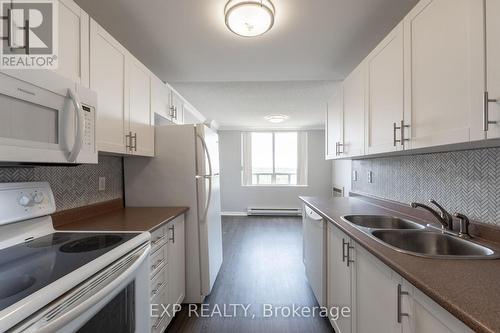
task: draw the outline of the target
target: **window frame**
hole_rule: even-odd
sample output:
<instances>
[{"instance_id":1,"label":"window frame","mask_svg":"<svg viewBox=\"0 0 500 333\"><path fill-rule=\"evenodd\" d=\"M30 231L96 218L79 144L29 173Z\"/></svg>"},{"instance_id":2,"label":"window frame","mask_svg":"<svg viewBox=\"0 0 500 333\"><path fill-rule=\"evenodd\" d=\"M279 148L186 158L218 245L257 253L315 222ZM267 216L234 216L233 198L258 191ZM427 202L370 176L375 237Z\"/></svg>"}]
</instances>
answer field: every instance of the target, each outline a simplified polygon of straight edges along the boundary
<instances>
[{"instance_id":1,"label":"window frame","mask_svg":"<svg viewBox=\"0 0 500 333\"><path fill-rule=\"evenodd\" d=\"M254 133L268 133L272 134L272 162L273 164L271 178L272 184L254 184L253 182L250 184L245 184L243 175L241 178L242 186L247 187L308 187L308 183L302 184L276 184L276 157L275 152L276 154L275 137L276 133L297 133L297 150L299 143L299 133L302 131L296 130L251 130L253 131L246 131L251 134ZM295 175L297 178L299 171L297 167L297 172ZM297 155L297 160L302 157ZM252 180L254 175L252 172L251 176ZM293 174L287 174L289 177ZM242 164L242 171L244 167ZM277 175L282 175L281 173Z\"/></svg>"}]
</instances>

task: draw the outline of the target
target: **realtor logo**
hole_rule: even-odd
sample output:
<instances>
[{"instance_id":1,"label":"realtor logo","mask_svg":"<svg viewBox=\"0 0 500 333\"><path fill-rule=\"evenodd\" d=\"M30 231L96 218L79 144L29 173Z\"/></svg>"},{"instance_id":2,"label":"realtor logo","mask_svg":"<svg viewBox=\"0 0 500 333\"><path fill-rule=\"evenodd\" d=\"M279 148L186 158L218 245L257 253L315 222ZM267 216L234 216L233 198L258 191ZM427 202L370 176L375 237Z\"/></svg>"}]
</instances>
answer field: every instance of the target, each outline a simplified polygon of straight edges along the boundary
<instances>
[{"instance_id":1,"label":"realtor logo","mask_svg":"<svg viewBox=\"0 0 500 333\"><path fill-rule=\"evenodd\" d=\"M58 43L57 25L58 21L57 16L57 1L53 0L0 0L1 19L0 32L2 44L0 57L0 68L5 69L53 69L57 68L57 49Z\"/></svg>"}]
</instances>

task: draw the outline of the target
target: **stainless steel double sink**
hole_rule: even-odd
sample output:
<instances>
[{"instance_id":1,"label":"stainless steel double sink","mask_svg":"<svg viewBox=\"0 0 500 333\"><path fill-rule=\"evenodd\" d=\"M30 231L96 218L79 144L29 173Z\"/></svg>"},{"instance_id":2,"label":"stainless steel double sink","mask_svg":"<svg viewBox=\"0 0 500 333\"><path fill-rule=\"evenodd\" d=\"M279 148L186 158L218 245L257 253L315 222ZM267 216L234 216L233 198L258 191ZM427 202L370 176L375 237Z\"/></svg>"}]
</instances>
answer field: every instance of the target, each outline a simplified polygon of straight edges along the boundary
<instances>
[{"instance_id":1,"label":"stainless steel double sink","mask_svg":"<svg viewBox=\"0 0 500 333\"><path fill-rule=\"evenodd\" d=\"M500 257L499 253L493 249L470 240L462 239L455 235L430 226L425 226L413 221L392 216L378 215L346 215L341 218L369 236L383 244L399 252L422 257L431 258L454 259L496 259Z\"/></svg>"}]
</instances>

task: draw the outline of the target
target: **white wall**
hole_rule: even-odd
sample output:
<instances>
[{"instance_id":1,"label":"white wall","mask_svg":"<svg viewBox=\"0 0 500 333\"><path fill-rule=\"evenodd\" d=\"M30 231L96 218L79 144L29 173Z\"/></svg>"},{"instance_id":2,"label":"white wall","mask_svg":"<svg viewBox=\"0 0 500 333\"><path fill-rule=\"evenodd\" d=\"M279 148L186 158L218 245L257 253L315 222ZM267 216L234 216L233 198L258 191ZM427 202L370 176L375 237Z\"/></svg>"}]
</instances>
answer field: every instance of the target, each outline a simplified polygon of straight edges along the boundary
<instances>
[{"instance_id":1,"label":"white wall","mask_svg":"<svg viewBox=\"0 0 500 333\"><path fill-rule=\"evenodd\" d=\"M331 196L332 162L325 161L324 138L324 130L310 130L308 137L308 185L304 187L296 187L278 186L272 187L250 186L242 186L241 181L241 131L219 131L221 186L221 203L223 212L246 212L247 207L272 208L297 208L302 207L297 197L301 195L322 196Z\"/></svg>"},{"instance_id":2,"label":"white wall","mask_svg":"<svg viewBox=\"0 0 500 333\"><path fill-rule=\"evenodd\" d=\"M352 160L336 160L332 162L332 185L336 187L343 187L344 189L345 196L348 196L351 189L351 180ZM358 175L359 178L362 175Z\"/></svg>"}]
</instances>

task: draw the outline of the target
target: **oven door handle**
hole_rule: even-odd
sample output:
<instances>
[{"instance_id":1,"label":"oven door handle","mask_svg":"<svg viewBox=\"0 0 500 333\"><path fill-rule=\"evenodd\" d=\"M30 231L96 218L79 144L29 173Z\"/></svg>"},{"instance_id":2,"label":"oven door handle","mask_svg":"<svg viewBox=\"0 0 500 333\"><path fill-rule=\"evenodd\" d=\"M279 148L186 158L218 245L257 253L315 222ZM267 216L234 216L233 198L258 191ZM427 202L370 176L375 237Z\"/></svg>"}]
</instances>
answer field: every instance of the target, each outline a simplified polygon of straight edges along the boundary
<instances>
[{"instance_id":1,"label":"oven door handle","mask_svg":"<svg viewBox=\"0 0 500 333\"><path fill-rule=\"evenodd\" d=\"M83 144L84 123L84 119L82 106L76 93L72 89L68 89L68 97L72 100L75 111L76 119L77 120L76 129L75 139L73 147L69 153L68 162L73 163L75 162L82 148Z\"/></svg>"},{"instance_id":2,"label":"oven door handle","mask_svg":"<svg viewBox=\"0 0 500 333\"><path fill-rule=\"evenodd\" d=\"M86 282L72 290L65 295L53 305L43 310L37 315L16 327L12 332L22 332L51 333L59 331L111 294L113 298L121 285L127 280L149 256L150 250L150 244L145 244L113 264Z\"/></svg>"}]
</instances>

